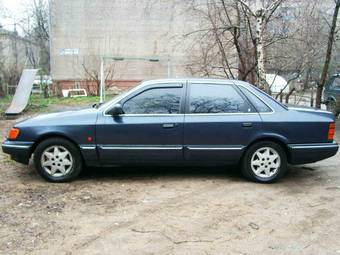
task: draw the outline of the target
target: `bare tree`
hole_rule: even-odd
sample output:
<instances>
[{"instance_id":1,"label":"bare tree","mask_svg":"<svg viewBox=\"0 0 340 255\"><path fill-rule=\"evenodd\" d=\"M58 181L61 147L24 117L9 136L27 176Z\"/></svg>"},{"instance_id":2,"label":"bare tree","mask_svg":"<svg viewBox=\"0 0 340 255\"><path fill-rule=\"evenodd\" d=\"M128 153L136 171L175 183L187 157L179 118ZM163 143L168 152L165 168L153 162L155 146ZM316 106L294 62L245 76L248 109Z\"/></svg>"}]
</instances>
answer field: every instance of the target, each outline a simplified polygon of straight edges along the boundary
<instances>
[{"instance_id":1,"label":"bare tree","mask_svg":"<svg viewBox=\"0 0 340 255\"><path fill-rule=\"evenodd\" d=\"M1 42L0 45L0 97L3 97L5 95L3 86L4 84L3 79L3 75L2 75L4 67L3 64L3 55L2 57L3 46ZM1 1L0 2L0 17L5 13L4 8ZM0 22L0 24L0 34L2 27Z\"/></svg>"},{"instance_id":2,"label":"bare tree","mask_svg":"<svg viewBox=\"0 0 340 255\"><path fill-rule=\"evenodd\" d=\"M266 74L265 70L264 53L264 31L266 25L277 8L281 5L284 0L280 0L268 1L265 6L264 1L258 0L255 1L255 5L253 8L250 3L243 0L235 0L243 5L248 13L253 16L256 20L255 47L256 45L256 60L258 72L259 79L258 83L259 87L269 93L269 86L266 80L265 74Z\"/></svg>"},{"instance_id":3,"label":"bare tree","mask_svg":"<svg viewBox=\"0 0 340 255\"><path fill-rule=\"evenodd\" d=\"M195 75L200 74L207 76L219 77L236 78L253 82L254 78L253 72L255 71L253 59L254 53L253 46L251 41L252 35L252 30L247 28L249 23L245 19L243 7L235 1L219 0L208 1L204 4L198 1L193 0L189 9L192 13L199 21L199 27L195 30L185 35L186 38L194 43L189 49L191 53L195 52L188 64L188 69Z\"/></svg>"},{"instance_id":4,"label":"bare tree","mask_svg":"<svg viewBox=\"0 0 340 255\"><path fill-rule=\"evenodd\" d=\"M264 50L266 46L272 44L267 39L274 40L278 38L270 38L265 36L265 29L267 25L272 19L274 13L285 0L265 1L257 2L257 5L253 6L248 1L238 0L211 0L203 4L199 1L192 0L191 9L194 15L200 16L201 21L200 28L190 33L185 35L186 37L194 35L198 36L194 40L199 42L199 48L201 52L201 56L197 56L189 65L189 70L199 72L209 76L223 76L229 78L238 78L258 85L269 92L269 88L265 81L265 71Z\"/></svg>"},{"instance_id":5,"label":"bare tree","mask_svg":"<svg viewBox=\"0 0 340 255\"><path fill-rule=\"evenodd\" d=\"M236 78L257 84L269 93L270 85L264 81L266 73L283 76L289 81L287 86L295 87L297 83L303 84L303 88L309 89L318 81L323 68L322 63L327 51L324 38L328 36L332 24L328 24L331 0L326 0L322 2L318 0L276 0L270 1L263 0L259 1L251 0L211 0L203 1L191 0L190 12L199 17L200 22L197 29L184 36L193 41L190 52L199 52L191 58L188 64L188 69L192 74L197 75ZM336 37L338 31L335 27L335 34L333 39L336 50L332 55L336 61L331 61L328 73L336 71L340 68L340 36Z\"/></svg>"},{"instance_id":6,"label":"bare tree","mask_svg":"<svg viewBox=\"0 0 340 255\"><path fill-rule=\"evenodd\" d=\"M100 63L100 57L97 55L90 55L83 61L82 65L86 78L86 82L90 81L90 84L88 84L87 89L90 94L95 94L97 97L100 93L100 82L101 84L100 75L100 69L99 71ZM112 84L115 71L115 67L114 63L110 63L112 64L107 64L104 71L105 75L106 88L108 88L114 84ZM92 88L91 87L95 86L94 93Z\"/></svg>"},{"instance_id":7,"label":"bare tree","mask_svg":"<svg viewBox=\"0 0 340 255\"><path fill-rule=\"evenodd\" d=\"M49 17L48 0L32 0L29 5L27 5L26 13L28 18L23 20L21 26L23 29L26 37L30 40L36 43L39 47L39 61L38 65L41 70L41 73L45 74L49 74L50 70L50 65L49 60L50 62L49 41L49 32L48 25Z\"/></svg>"},{"instance_id":8,"label":"bare tree","mask_svg":"<svg viewBox=\"0 0 340 255\"><path fill-rule=\"evenodd\" d=\"M335 0L336 5L335 5L332 22L328 38L327 50L326 53L325 60L321 77L320 81L317 88L316 103L316 107L320 109L321 105L322 92L325 85L328 74L329 67L331 60L332 56L332 52L335 34L336 32L337 21L340 5L340 0Z\"/></svg>"},{"instance_id":9,"label":"bare tree","mask_svg":"<svg viewBox=\"0 0 340 255\"><path fill-rule=\"evenodd\" d=\"M267 35L273 38L265 41L270 42L265 45L266 61L266 72L285 76L288 81L287 87L291 85L295 86L297 81L303 84L303 89L307 89L320 72L320 62L323 55L324 33L326 27L319 12L325 7L317 0L307 1L302 0L293 2L286 2L278 9L278 13L267 28ZM281 93L276 96L279 97Z\"/></svg>"}]
</instances>

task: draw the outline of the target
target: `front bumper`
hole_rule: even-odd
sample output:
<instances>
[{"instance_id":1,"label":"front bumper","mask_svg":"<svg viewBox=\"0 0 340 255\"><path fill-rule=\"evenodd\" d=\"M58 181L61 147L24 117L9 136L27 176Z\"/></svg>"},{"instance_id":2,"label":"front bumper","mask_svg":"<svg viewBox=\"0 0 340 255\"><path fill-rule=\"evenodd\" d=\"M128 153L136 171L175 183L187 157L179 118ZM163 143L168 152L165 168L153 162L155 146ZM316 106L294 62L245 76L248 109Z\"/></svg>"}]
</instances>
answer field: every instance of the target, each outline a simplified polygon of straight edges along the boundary
<instances>
[{"instance_id":1,"label":"front bumper","mask_svg":"<svg viewBox=\"0 0 340 255\"><path fill-rule=\"evenodd\" d=\"M337 153L339 147L337 143L335 141L331 143L322 143L300 144L288 144L289 150L289 163L294 164L303 164L316 162L333 156Z\"/></svg>"},{"instance_id":2,"label":"front bumper","mask_svg":"<svg viewBox=\"0 0 340 255\"><path fill-rule=\"evenodd\" d=\"M7 154L11 155L11 159L23 164L28 164L31 154L31 148L33 144L33 142L11 141L7 140L6 140L2 143L2 151Z\"/></svg>"}]
</instances>

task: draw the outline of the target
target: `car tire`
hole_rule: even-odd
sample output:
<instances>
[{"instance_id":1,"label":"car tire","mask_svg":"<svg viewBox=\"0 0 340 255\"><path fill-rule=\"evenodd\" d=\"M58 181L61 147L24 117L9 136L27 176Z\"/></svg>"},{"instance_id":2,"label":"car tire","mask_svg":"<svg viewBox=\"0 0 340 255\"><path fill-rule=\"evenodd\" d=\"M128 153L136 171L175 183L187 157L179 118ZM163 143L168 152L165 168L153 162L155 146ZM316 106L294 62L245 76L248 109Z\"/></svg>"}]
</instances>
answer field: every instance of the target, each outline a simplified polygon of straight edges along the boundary
<instances>
[{"instance_id":1,"label":"car tire","mask_svg":"<svg viewBox=\"0 0 340 255\"><path fill-rule=\"evenodd\" d=\"M71 142L65 139L61 138L49 138L39 143L34 152L34 164L38 174L46 180L50 182L68 182L74 180L80 173L82 169L83 161L80 153L77 147Z\"/></svg>"},{"instance_id":2,"label":"car tire","mask_svg":"<svg viewBox=\"0 0 340 255\"><path fill-rule=\"evenodd\" d=\"M333 112L333 113L337 119L338 115L339 117L339 110L337 108L337 104L334 100L330 100L327 104L327 110Z\"/></svg>"},{"instance_id":3,"label":"car tire","mask_svg":"<svg viewBox=\"0 0 340 255\"><path fill-rule=\"evenodd\" d=\"M243 175L248 179L255 182L264 183L271 183L276 181L286 174L287 170L287 157L286 153L282 147L278 144L274 142L268 141L261 141L250 146L246 151L243 157L241 164L241 170Z\"/></svg>"}]
</instances>

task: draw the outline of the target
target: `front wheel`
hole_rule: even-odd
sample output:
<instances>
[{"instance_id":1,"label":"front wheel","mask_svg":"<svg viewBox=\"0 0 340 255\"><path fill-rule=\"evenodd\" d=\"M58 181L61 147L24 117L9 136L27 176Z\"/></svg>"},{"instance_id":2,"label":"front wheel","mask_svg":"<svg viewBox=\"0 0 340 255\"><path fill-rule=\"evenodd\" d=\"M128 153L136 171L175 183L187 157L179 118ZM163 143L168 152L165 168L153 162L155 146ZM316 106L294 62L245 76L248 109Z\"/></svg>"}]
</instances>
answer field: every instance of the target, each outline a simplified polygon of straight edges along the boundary
<instances>
[{"instance_id":1,"label":"front wheel","mask_svg":"<svg viewBox=\"0 0 340 255\"><path fill-rule=\"evenodd\" d=\"M39 175L48 181L53 182L65 182L70 181L74 179L78 176L82 169L82 159L79 151L75 145L69 141L65 139L61 138L50 138L40 143L35 150L34 155L34 161L35 167Z\"/></svg>"},{"instance_id":2,"label":"front wheel","mask_svg":"<svg viewBox=\"0 0 340 255\"><path fill-rule=\"evenodd\" d=\"M271 183L276 181L286 173L287 169L287 157L285 152L282 147L278 144L270 141L262 141L264 142L259 142L251 146L246 152L243 158L242 163L242 174L247 178L253 181L263 183Z\"/></svg>"}]
</instances>

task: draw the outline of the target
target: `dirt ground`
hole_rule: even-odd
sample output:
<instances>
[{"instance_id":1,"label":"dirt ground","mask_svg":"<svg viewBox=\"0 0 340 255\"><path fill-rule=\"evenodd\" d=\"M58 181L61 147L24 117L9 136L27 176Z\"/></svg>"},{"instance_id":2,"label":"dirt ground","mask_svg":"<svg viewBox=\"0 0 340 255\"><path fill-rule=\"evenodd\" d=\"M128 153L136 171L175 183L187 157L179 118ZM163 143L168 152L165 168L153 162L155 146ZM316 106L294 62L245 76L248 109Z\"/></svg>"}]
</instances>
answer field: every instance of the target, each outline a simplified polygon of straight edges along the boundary
<instances>
[{"instance_id":1,"label":"dirt ground","mask_svg":"<svg viewBox=\"0 0 340 255\"><path fill-rule=\"evenodd\" d=\"M214 168L134 168L86 169L75 182L64 184L54 184L45 182L35 172L32 165L28 167L11 161L0 151L0 254L340 254L340 153L332 158L313 164L290 168L288 175L276 184L264 185L252 183L244 180L236 169ZM15 121L0 120L0 140L2 141L8 129ZM340 140L340 122L337 123L337 139Z\"/></svg>"}]
</instances>

